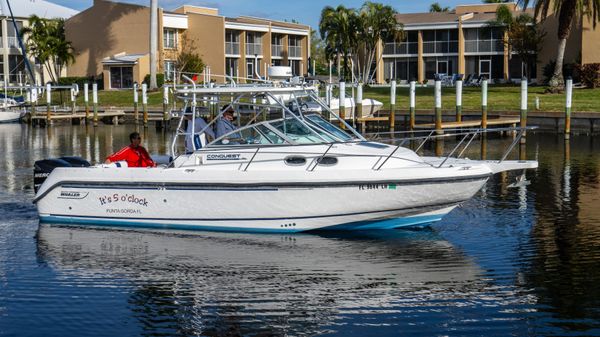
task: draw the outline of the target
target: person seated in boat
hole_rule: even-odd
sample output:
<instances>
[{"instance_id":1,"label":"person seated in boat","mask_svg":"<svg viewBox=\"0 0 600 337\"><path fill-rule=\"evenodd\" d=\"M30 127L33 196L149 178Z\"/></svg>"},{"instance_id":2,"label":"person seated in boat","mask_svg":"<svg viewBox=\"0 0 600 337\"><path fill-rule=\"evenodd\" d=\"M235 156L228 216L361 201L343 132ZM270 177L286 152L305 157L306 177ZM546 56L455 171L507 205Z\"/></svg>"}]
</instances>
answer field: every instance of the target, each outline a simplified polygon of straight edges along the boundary
<instances>
[{"instance_id":1,"label":"person seated in boat","mask_svg":"<svg viewBox=\"0 0 600 337\"><path fill-rule=\"evenodd\" d=\"M230 106L222 115L216 122L216 137L218 138L233 131L237 130L237 127L233 124L234 114L234 109ZM241 138L240 133L233 133L228 137L233 139L237 138Z\"/></svg>"},{"instance_id":2,"label":"person seated in boat","mask_svg":"<svg viewBox=\"0 0 600 337\"><path fill-rule=\"evenodd\" d=\"M190 116L187 127L186 132L188 134L186 137L186 151L190 153L196 150L201 148L209 141L215 138L215 134L212 127L207 127L208 124L206 122L202 117L195 118L193 124ZM204 129L201 135L198 133Z\"/></svg>"},{"instance_id":3,"label":"person seated in boat","mask_svg":"<svg viewBox=\"0 0 600 337\"><path fill-rule=\"evenodd\" d=\"M141 144L141 137L138 132L134 132L129 135L130 144L117 152L111 155L106 159L105 163L108 164L115 162L122 161L126 161L129 167L155 167L156 165L146 150Z\"/></svg>"}]
</instances>

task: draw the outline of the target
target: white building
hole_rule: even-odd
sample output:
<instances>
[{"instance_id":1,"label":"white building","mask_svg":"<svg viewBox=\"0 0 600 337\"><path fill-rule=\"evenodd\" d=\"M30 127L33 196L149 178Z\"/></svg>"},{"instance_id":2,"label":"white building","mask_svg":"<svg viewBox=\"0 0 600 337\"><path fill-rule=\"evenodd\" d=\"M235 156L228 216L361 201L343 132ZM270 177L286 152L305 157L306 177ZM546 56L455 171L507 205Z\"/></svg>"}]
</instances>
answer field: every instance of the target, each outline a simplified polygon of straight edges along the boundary
<instances>
[{"instance_id":1,"label":"white building","mask_svg":"<svg viewBox=\"0 0 600 337\"><path fill-rule=\"evenodd\" d=\"M12 84L16 84L30 82L28 78L26 67L18 41L17 34L22 28L28 26L28 18L34 14L42 18L51 19L58 18L67 19L78 13L78 11L43 0L9 0L13 15L17 26L16 31L12 20L8 5L6 0L0 0L0 82L6 81ZM48 80L49 76L40 65L36 65L33 59L30 59L30 63L36 75L36 82L41 83L42 80L41 71L44 71L44 79Z\"/></svg>"}]
</instances>

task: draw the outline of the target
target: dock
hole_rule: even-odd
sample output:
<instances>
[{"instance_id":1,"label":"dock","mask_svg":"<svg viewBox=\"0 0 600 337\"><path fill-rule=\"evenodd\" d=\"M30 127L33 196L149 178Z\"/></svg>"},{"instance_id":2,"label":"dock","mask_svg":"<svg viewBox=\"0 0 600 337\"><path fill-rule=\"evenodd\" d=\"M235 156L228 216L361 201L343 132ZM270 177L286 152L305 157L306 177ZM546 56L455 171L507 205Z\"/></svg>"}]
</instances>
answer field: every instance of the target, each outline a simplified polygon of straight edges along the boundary
<instances>
[{"instance_id":1,"label":"dock","mask_svg":"<svg viewBox=\"0 0 600 337\"><path fill-rule=\"evenodd\" d=\"M441 129L454 129L461 128L482 127L482 120L465 120L467 121L441 122ZM520 118L508 117L500 117L500 118L487 119L487 126L515 126L520 122ZM416 124L413 129L435 129L436 127L435 123L427 123L423 124Z\"/></svg>"}]
</instances>

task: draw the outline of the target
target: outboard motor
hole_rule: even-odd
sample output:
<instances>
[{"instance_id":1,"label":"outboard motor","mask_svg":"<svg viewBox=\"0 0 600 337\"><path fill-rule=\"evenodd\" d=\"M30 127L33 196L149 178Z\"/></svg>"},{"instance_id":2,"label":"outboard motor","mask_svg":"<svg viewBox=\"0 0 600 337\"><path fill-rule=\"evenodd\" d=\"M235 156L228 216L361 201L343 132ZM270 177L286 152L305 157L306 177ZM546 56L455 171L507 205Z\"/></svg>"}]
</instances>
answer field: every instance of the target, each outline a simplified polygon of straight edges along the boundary
<instances>
[{"instance_id":1,"label":"outboard motor","mask_svg":"<svg viewBox=\"0 0 600 337\"><path fill-rule=\"evenodd\" d=\"M60 167L89 167L90 163L84 159L79 157L60 157L62 158L47 159L36 161L34 165L34 191L36 194L40 187L55 168Z\"/></svg>"}]
</instances>

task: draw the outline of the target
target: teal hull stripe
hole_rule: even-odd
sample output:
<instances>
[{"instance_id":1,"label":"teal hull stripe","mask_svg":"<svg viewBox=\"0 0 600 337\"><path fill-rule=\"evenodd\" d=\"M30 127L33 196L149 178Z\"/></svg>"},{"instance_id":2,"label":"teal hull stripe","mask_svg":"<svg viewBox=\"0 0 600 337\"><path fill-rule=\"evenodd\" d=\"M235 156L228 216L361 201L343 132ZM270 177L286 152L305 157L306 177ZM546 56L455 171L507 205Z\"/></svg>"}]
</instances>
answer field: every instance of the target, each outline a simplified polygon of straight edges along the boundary
<instances>
[{"instance_id":1,"label":"teal hull stripe","mask_svg":"<svg viewBox=\"0 0 600 337\"><path fill-rule=\"evenodd\" d=\"M305 231L297 228L283 228L271 229L251 227L229 227L225 226L174 224L112 219L87 218L52 216L40 217L40 222L45 223L102 226L108 226L138 228L164 229L183 230L202 230L225 232L242 232L265 233L293 233ZM327 227L318 229L319 230L370 230L393 229L403 227L421 225L438 221L442 219L443 215L430 215L426 216L418 216L370 221L361 221Z\"/></svg>"}]
</instances>

